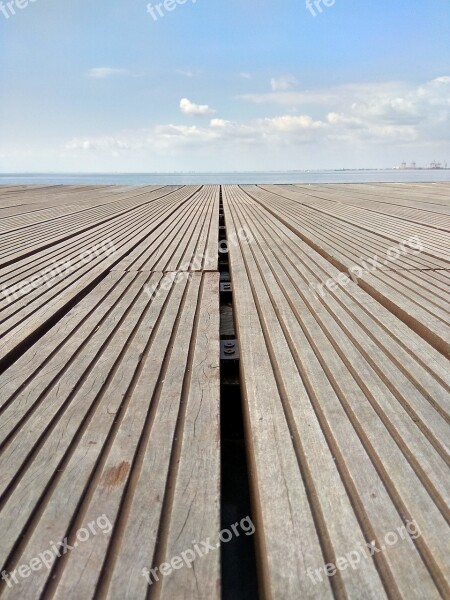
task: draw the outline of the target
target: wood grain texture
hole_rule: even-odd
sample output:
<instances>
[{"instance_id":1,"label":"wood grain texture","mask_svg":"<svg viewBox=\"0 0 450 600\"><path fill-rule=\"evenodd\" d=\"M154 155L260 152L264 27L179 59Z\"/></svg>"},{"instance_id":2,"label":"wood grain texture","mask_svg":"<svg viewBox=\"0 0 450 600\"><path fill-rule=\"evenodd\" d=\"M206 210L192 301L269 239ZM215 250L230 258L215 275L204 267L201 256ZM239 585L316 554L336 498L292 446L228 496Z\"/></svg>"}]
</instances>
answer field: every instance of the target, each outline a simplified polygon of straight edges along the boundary
<instances>
[{"instance_id":1,"label":"wood grain texture","mask_svg":"<svg viewBox=\"0 0 450 600\"><path fill-rule=\"evenodd\" d=\"M220 527L219 362L218 273L197 273L176 284L165 274L113 273L41 340L39 355L33 347L1 376L2 401L1 414L2 445L1 506L2 529L0 560L8 572L30 561L48 547L48 540L68 539L71 546L77 541L76 532L105 513L114 528L106 534L99 532L60 560L51 570L41 570L15 587L3 589L2 598L74 597L93 597L96 593L113 598L146 598L148 584L141 571L153 566L159 529L168 541L158 552L158 565L192 547L192 540L218 539ZM204 598L220 597L220 550L200 560L196 570L175 571L171 581L165 582L160 597L171 598L174 586L188 597L198 588ZM143 286L158 284L160 291L151 301Z\"/></svg>"},{"instance_id":2,"label":"wood grain texture","mask_svg":"<svg viewBox=\"0 0 450 600\"><path fill-rule=\"evenodd\" d=\"M275 600L450 599L449 523L450 517L450 244L450 184L371 184L204 186L0 186L0 572L15 573L18 583L0 581L1 599L206 600L221 598L221 468L220 407L219 206L223 201L228 238L235 328L239 343L242 404L260 598ZM160 573L150 586L142 573L172 560L202 541L211 541L214 550L166 576ZM17 570L66 538L72 550L24 577ZM359 559L329 577L325 569L351 556ZM392 250L410 238L419 238L421 246L397 253ZM83 542L76 535L85 529L89 536ZM373 541L380 552L371 552L366 545Z\"/></svg>"},{"instance_id":3,"label":"wood grain texture","mask_svg":"<svg viewBox=\"0 0 450 600\"><path fill-rule=\"evenodd\" d=\"M245 397L247 443L252 460L251 482L255 514L259 517L258 544L264 596L270 598L296 598L300 597L325 598L328 591L311 584L310 573L360 547L360 540L375 541L378 546L409 519L415 521L422 534L415 541L388 547L354 570L342 570L321 585L331 584L335 598L447 598L450 575L447 547L450 491L449 470L449 361L353 281L318 294L319 283L342 275L309 241L300 218L290 217L288 201L277 203L275 193L264 195L255 187L225 187L224 204L229 236L245 225L250 230L253 242L231 246L231 267ZM444 299L449 290L444 276L428 288L428 301L448 316ZM299 494L295 502L296 512L280 506L286 485L286 493ZM405 271L406 285L420 285L422 271ZM400 273L383 270L383 277L401 278ZM296 568L285 563L294 555ZM310 515L309 529L311 537L303 514ZM286 193L275 185L278 195Z\"/></svg>"}]
</instances>

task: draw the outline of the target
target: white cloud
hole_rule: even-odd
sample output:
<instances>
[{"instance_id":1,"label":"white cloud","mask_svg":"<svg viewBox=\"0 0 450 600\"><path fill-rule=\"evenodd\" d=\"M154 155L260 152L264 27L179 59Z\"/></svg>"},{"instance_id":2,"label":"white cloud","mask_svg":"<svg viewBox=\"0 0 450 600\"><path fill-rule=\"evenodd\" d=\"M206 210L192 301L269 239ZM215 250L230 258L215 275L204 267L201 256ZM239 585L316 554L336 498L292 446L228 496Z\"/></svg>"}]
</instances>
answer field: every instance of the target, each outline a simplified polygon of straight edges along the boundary
<instances>
[{"instance_id":1,"label":"white cloud","mask_svg":"<svg viewBox=\"0 0 450 600\"><path fill-rule=\"evenodd\" d=\"M444 76L418 86L414 86L399 82L376 85L357 85L300 93L310 101L311 97L322 99L308 110L289 115L282 111L275 115L243 121L215 117L201 125L160 124L150 129L130 131L108 136L71 140L65 148L72 152L94 152L116 156L117 154L155 152L164 155L182 155L182 151L194 148L213 154L228 150L230 156L250 155L245 148L250 146L271 152L284 147L307 148L320 157L324 152L338 161L343 154L357 158L362 154L366 156L373 152L384 158L387 150L398 153L400 162L404 151L413 152L415 148L429 148L432 160L435 148L447 148L450 135L450 77ZM185 114L206 116L216 112L206 105L197 105L184 98L179 105Z\"/></svg>"},{"instance_id":2,"label":"white cloud","mask_svg":"<svg viewBox=\"0 0 450 600\"><path fill-rule=\"evenodd\" d=\"M315 90L293 91L246 95L241 97L253 103L286 106L295 112L299 110L312 114L325 113L325 120L332 129L341 133L345 129L347 138L351 131L353 139L393 139L397 136L398 141L443 139L450 134L450 76L442 76L421 85L414 85L403 82L388 82L372 84L353 84Z\"/></svg>"},{"instance_id":3,"label":"white cloud","mask_svg":"<svg viewBox=\"0 0 450 600\"><path fill-rule=\"evenodd\" d=\"M193 103L189 100L187 98L183 98L180 102L180 108L183 113L188 115L199 116L207 116L215 113L216 111L207 105L200 105Z\"/></svg>"},{"instance_id":4,"label":"white cloud","mask_svg":"<svg viewBox=\"0 0 450 600\"><path fill-rule=\"evenodd\" d=\"M90 69L87 74L89 77L97 79L106 79L113 76L118 75L122 75L127 74L127 70L109 67L96 67Z\"/></svg>"},{"instance_id":5,"label":"white cloud","mask_svg":"<svg viewBox=\"0 0 450 600\"><path fill-rule=\"evenodd\" d=\"M353 100L371 97L374 93L381 94L386 94L395 93L402 89L408 87L403 82L380 82L372 84L352 84L309 90L301 90L297 91L289 90L281 90L264 93L256 93L239 96L239 98L257 104L270 104L284 106L298 107L312 105L326 106L335 105L342 103L347 104Z\"/></svg>"},{"instance_id":6,"label":"white cloud","mask_svg":"<svg viewBox=\"0 0 450 600\"><path fill-rule=\"evenodd\" d=\"M227 126L232 122L228 121L222 119L216 118L210 121L210 125L211 127L215 127L222 128Z\"/></svg>"},{"instance_id":7,"label":"white cloud","mask_svg":"<svg viewBox=\"0 0 450 600\"><path fill-rule=\"evenodd\" d=\"M185 77L190 78L195 77L201 74L201 71L198 69L178 69L176 72L181 75Z\"/></svg>"},{"instance_id":8,"label":"white cloud","mask_svg":"<svg viewBox=\"0 0 450 600\"><path fill-rule=\"evenodd\" d=\"M249 80L250 79L252 79L252 74L247 72L241 72L239 75L241 78Z\"/></svg>"},{"instance_id":9,"label":"white cloud","mask_svg":"<svg viewBox=\"0 0 450 600\"><path fill-rule=\"evenodd\" d=\"M278 131L293 132L301 130L322 128L327 125L321 121L314 121L311 116L306 115L294 116L288 115L286 116L277 117L270 119L265 119L264 121L269 124L274 129Z\"/></svg>"},{"instance_id":10,"label":"white cloud","mask_svg":"<svg viewBox=\"0 0 450 600\"><path fill-rule=\"evenodd\" d=\"M296 86L297 82L296 78L291 75L287 75L277 78L272 78L270 82L272 91L275 92L281 92L289 90Z\"/></svg>"},{"instance_id":11,"label":"white cloud","mask_svg":"<svg viewBox=\"0 0 450 600\"><path fill-rule=\"evenodd\" d=\"M381 116L390 116L394 119L407 116L417 116L422 112L426 105L438 104L442 106L450 106L450 77L444 75L422 85L416 86L403 82L381 82L365 84L351 84L319 89L295 91L279 89L268 93L256 93L239 96L240 99L257 104L267 104L300 108L305 107L326 107L337 112L344 110Z\"/></svg>"},{"instance_id":12,"label":"white cloud","mask_svg":"<svg viewBox=\"0 0 450 600\"><path fill-rule=\"evenodd\" d=\"M75 139L66 144L65 150L94 151L105 153L125 152L147 148L172 151L182 147L193 146L213 146L217 143L236 144L269 144L304 143L312 140L311 133L319 129L325 129L329 126L326 122L316 121L306 115L296 117L288 115L273 118L257 119L245 123L215 118L210 120L209 124L200 127L196 125L189 126L172 124L160 125L148 130L142 130L123 132L116 136L106 136L93 138Z\"/></svg>"},{"instance_id":13,"label":"white cloud","mask_svg":"<svg viewBox=\"0 0 450 600\"><path fill-rule=\"evenodd\" d=\"M95 138L75 139L66 144L65 149L68 150L83 150L90 151L88 150L107 152L113 151L115 152L127 150L135 147L134 144L121 139L117 139L112 136L101 136Z\"/></svg>"}]
</instances>

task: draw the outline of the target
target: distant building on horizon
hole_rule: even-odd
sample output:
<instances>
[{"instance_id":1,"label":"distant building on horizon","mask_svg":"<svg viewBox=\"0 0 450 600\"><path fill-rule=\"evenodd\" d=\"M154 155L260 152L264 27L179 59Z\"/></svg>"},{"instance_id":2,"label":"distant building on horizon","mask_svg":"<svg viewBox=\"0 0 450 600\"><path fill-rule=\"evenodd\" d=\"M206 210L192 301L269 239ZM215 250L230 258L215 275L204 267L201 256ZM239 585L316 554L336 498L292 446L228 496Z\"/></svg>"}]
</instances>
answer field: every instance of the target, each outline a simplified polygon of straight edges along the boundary
<instances>
[{"instance_id":1,"label":"distant building on horizon","mask_svg":"<svg viewBox=\"0 0 450 600\"><path fill-rule=\"evenodd\" d=\"M418 167L415 161L412 162L408 165L405 161L400 164L401 165L393 168L396 170L437 170L448 169L448 166L447 162L443 163L434 160L428 166L424 167Z\"/></svg>"}]
</instances>

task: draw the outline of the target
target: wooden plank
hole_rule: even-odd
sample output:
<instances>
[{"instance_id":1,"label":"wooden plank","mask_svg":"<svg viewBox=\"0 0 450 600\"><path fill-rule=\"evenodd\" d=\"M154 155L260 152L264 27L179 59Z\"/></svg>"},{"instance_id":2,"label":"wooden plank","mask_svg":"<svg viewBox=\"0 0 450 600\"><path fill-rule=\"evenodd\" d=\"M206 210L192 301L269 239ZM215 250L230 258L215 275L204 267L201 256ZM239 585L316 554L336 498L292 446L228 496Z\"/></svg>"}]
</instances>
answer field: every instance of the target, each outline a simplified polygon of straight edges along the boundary
<instances>
[{"instance_id":1,"label":"wooden plank","mask_svg":"<svg viewBox=\"0 0 450 600\"><path fill-rule=\"evenodd\" d=\"M67 199L70 203L65 202L62 194L58 194L57 202L55 205L56 200L50 203L49 207L36 209L30 212L21 212L13 216L7 217L2 213L0 213L0 233L12 231L25 228L35 224L57 220L64 216L84 213L88 213L94 207L109 204L117 206L120 202L120 198L135 196L137 188L126 188L110 189L103 191L94 191L90 194L84 192L80 198L77 193L76 204L71 204L76 200L72 197ZM145 188L145 192L153 192L164 188L164 186L149 186ZM141 187L140 194L144 191Z\"/></svg>"},{"instance_id":2,"label":"wooden plank","mask_svg":"<svg viewBox=\"0 0 450 600\"><path fill-rule=\"evenodd\" d=\"M284 410L290 426L290 436L279 437L278 452L287 452L293 440L299 447L297 468L310 488L310 509L321 540L324 554L320 564L335 562L359 535L382 542L385 536L399 527L407 515L419 525L422 535L415 542L384 550L374 558L376 570L358 574L366 580L345 577L344 571L332 581L335 594L358 598L397 594L410 598L437 597L448 592L450 573L446 552L441 550L449 531L444 516L448 516L449 486L447 473L449 426L448 404L449 389L427 375L436 366L431 362L424 373L420 363L427 352L426 343L416 336L408 357L421 356L416 369L422 369L424 378L419 386L407 378L393 352L396 345L404 353L404 341L382 329L369 313L361 314L360 303L351 299L354 293L358 299L365 294L353 283L341 293L334 292L321 297L312 292L304 267L315 252L309 248L306 257L291 231L280 223L278 227L265 211L236 188L226 187L224 192L227 227L232 233L244 224L250 228L255 242L230 249L243 376L246 389L260 388L249 357L259 356L260 347L267 348L272 359L261 376L263 388L268 377L275 377L284 397ZM254 496L259 500L273 478L264 455L255 457L259 470L252 482ZM280 581L280 576L274 568L267 576L266 585L274 596L293 597ZM278 513L265 498L266 512L258 526L265 531L279 524ZM247 442L254 449L260 426L250 405ZM275 562L277 554L275 542L266 536L260 543L264 560ZM242 307L253 302L258 318L251 322ZM318 466L329 453L333 463L327 471ZM444 374L449 365L444 358L435 355ZM397 329L410 338L412 333L399 323ZM274 417L266 410L263 418L272 425ZM257 406L262 398L250 396L248 402ZM387 311L378 304L379 322ZM344 531L335 528L336 523L347 523ZM247 288L241 287L248 278Z\"/></svg>"},{"instance_id":3,"label":"wooden plank","mask_svg":"<svg viewBox=\"0 0 450 600\"><path fill-rule=\"evenodd\" d=\"M124 216L140 207L166 196L178 188L167 186L160 191L136 194L136 198L130 197L123 200L117 205L107 205L96 208L81 216L67 215L54 222L37 223L23 230L3 233L1 237L2 245L0 252L0 266L29 254L33 251L67 240L77 234L88 230L110 220Z\"/></svg>"},{"instance_id":4,"label":"wooden plank","mask_svg":"<svg viewBox=\"0 0 450 600\"><path fill-rule=\"evenodd\" d=\"M352 239L345 236L345 230L337 230L333 225L327 230L324 221L325 213L321 216L315 228L310 228L304 217L303 210L309 211L309 207L302 207L288 198L286 201L271 192L259 191L255 186L251 187L245 186L244 189L271 214L279 219L313 248L340 270L354 277L364 289L380 303L400 318L410 327L441 352L447 355L450 353L450 331L445 314L445 305L439 309L441 289L433 293L433 288L421 293L417 282L405 275L393 276L391 272L404 269L401 252L399 258L397 251L391 254L392 258L386 259L390 254L389 248L385 246L384 255L378 252L370 258L360 259L354 250L348 250L352 245ZM442 268L450 265L434 257L431 263L419 263L425 253L429 256L434 252L425 244L418 249L404 254L408 262L407 269ZM299 212L291 208L295 203L300 207ZM365 238L365 233L361 239L363 245ZM438 250L437 255L446 254ZM415 255L418 261L412 262Z\"/></svg>"},{"instance_id":5,"label":"wooden plank","mask_svg":"<svg viewBox=\"0 0 450 600\"><path fill-rule=\"evenodd\" d=\"M261 598L366 600L389 598L434 599L450 597L450 567L447 550L450 514L450 399L449 338L450 264L447 251L450 184L358 184L304 185L292 186L0 186L0 290L28 282L62 262L74 267L11 298L0 293L0 572L12 573L64 539L74 549L26 577L14 572L20 583L0 581L2 598L162 598L218 599L221 595L220 507L220 407L218 227L221 196L226 217L236 333L239 343L244 428ZM144 575L204 542L213 548L190 566L157 570L150 587ZM426 250L389 258L388 250L410 235L419 235ZM111 239L116 252L80 260L83 252ZM240 238L237 232L244 228L251 233L250 242ZM379 553L366 548L374 541Z\"/></svg>"},{"instance_id":6,"label":"wooden plank","mask_svg":"<svg viewBox=\"0 0 450 600\"><path fill-rule=\"evenodd\" d=\"M179 209L198 189L187 186L182 191L174 192L172 200L163 199L160 204L152 203L139 209L148 213L143 215L138 214L128 220L125 226L120 218L115 221L116 234L111 235L111 229L104 230L110 235L104 234L103 241L112 238L115 250L112 254L104 251L86 263L79 255L84 252L87 238L83 236L77 241L78 248L74 248L68 256L66 250L59 257L59 265L68 259L71 265L69 269L58 275L47 285L41 274L48 261L40 262L39 267L20 274L19 280L27 282L26 295L20 289L12 302L12 295L7 293L11 286L17 285L17 279L2 280L0 287L7 296L0 303L1 336L0 341L0 360L4 358L53 317L58 311L78 297L80 293L109 270L124 256L136 247L140 240L146 239L153 231L162 226L169 215ZM91 243L102 241L97 228L92 234ZM28 282L38 277L39 285L36 289ZM65 249L65 242L61 242L61 247Z\"/></svg>"},{"instance_id":7,"label":"wooden plank","mask_svg":"<svg viewBox=\"0 0 450 600\"><path fill-rule=\"evenodd\" d=\"M353 224L338 220L329 215L317 213L308 206L284 200L280 196L267 192L256 186L244 186L244 190L263 205L270 212L276 208L276 216L289 226L298 225L297 234L308 240L318 249L322 249L327 255L327 259L332 262L345 264L349 268L354 265L377 258L378 262L377 268L384 270L428 268L430 269L449 268L449 262L421 253L405 253L394 260L390 258L388 253L396 244L375 232L368 232Z\"/></svg>"},{"instance_id":8,"label":"wooden plank","mask_svg":"<svg viewBox=\"0 0 450 600\"><path fill-rule=\"evenodd\" d=\"M217 270L218 242L218 216L219 186L204 186L181 210L168 217L163 227L159 228L154 234L145 239L131 252L124 257L113 269L119 271L162 271Z\"/></svg>"},{"instance_id":9,"label":"wooden plank","mask_svg":"<svg viewBox=\"0 0 450 600\"><path fill-rule=\"evenodd\" d=\"M310 208L318 212L357 226L363 230L376 233L386 238L399 243L413 236L420 238L424 247L423 251L429 255L450 262L450 253L448 249L450 237L447 229L443 227L443 231L433 229L423 224L409 222L405 220L397 219L385 214L374 213L357 207L349 207L343 204L317 200ZM302 204L302 195L295 192L286 191L282 186L261 186L261 188L279 194L284 198Z\"/></svg>"},{"instance_id":10,"label":"wooden plank","mask_svg":"<svg viewBox=\"0 0 450 600\"><path fill-rule=\"evenodd\" d=\"M43 569L12 587L4 586L3 597L37 598L50 592L55 597L93 597L97 586L113 597L145 598L149 587L141 569L153 566L157 531L167 540L161 563L192 547L192 540L218 539L220 527L219 496L220 469L219 412L218 273L197 273L177 284L161 274L110 274L95 292L97 307L93 311L91 295L81 302L38 344L51 355L37 354L34 347L0 377L0 388L12 394L0 409L9 416L4 422L10 433L5 435L0 460L9 467L1 473L2 490L0 504L3 529L0 544L0 562L11 572L15 566L28 562L48 547L48 539L62 540L67 536L70 546L77 542L76 531L105 514L114 529L91 536L49 570ZM201 589L202 597L220 598L220 550L200 559L194 569L175 570L164 582L161 598L173 598L171 589L185 589L187 596ZM149 299L143 284L159 283L160 292ZM131 554L121 549L129 545L134 521L138 527ZM122 580L133 581L131 590L113 576L116 570ZM20 550L15 550L15 541L21 538ZM118 595L114 591L117 585L125 592ZM22 365L29 365L30 371L25 374Z\"/></svg>"}]
</instances>

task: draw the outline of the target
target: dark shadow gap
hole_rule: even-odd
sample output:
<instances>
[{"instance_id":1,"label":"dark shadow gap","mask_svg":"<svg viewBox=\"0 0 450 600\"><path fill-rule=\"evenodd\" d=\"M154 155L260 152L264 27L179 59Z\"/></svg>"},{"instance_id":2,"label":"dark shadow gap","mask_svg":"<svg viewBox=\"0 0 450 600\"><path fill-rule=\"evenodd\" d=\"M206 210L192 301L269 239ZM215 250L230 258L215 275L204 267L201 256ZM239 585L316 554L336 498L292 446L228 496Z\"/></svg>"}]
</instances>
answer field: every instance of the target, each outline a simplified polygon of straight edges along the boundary
<instances>
[{"instance_id":1,"label":"dark shadow gap","mask_svg":"<svg viewBox=\"0 0 450 600\"><path fill-rule=\"evenodd\" d=\"M232 525L237 524L236 529L240 534L221 546L222 582L222 600L250 600L259 598L254 535L245 535L238 524L246 517L251 517L253 522L249 489L249 479L243 421L241 389L239 371L239 352L235 331L232 301L232 282L230 278L228 254L224 242L227 238L221 189L219 211L219 242L221 242L219 256L220 284L220 326L221 348L221 503L221 528L231 530Z\"/></svg>"}]
</instances>

